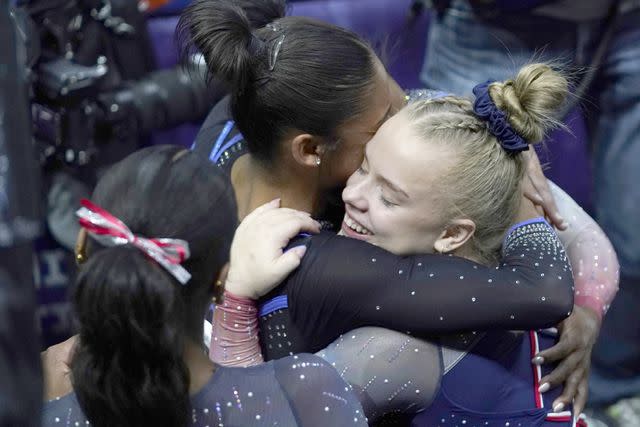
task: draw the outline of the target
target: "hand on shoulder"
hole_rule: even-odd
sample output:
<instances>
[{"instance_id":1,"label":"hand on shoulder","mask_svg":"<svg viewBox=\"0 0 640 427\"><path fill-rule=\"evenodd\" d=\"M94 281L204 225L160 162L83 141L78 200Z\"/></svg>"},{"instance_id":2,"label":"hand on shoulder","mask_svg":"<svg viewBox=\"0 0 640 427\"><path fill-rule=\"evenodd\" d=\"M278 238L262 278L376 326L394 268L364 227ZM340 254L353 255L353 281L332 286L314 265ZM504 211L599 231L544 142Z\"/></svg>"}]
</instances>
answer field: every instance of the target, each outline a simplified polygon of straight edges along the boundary
<instances>
[{"instance_id":1,"label":"hand on shoulder","mask_svg":"<svg viewBox=\"0 0 640 427\"><path fill-rule=\"evenodd\" d=\"M308 213L286 208L279 208L281 200L277 199L258 208L246 217L237 229L231 249L229 273L226 280L225 289L237 296L256 299L267 293L283 280L299 265L306 248L302 246L284 251L290 240L302 232L318 233L321 225L310 217Z\"/></svg>"}]
</instances>

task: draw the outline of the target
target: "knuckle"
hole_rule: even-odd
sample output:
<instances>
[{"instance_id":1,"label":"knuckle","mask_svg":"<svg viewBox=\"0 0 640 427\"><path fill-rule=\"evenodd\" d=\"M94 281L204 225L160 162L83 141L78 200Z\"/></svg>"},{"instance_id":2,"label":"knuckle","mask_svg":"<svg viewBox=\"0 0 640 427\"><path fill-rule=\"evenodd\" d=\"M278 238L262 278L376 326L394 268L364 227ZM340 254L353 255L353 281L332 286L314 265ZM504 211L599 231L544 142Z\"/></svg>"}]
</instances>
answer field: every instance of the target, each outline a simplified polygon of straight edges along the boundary
<instances>
[{"instance_id":1,"label":"knuckle","mask_svg":"<svg viewBox=\"0 0 640 427\"><path fill-rule=\"evenodd\" d=\"M573 388L577 387L581 380L575 376L573 375L568 377L566 383Z\"/></svg>"}]
</instances>

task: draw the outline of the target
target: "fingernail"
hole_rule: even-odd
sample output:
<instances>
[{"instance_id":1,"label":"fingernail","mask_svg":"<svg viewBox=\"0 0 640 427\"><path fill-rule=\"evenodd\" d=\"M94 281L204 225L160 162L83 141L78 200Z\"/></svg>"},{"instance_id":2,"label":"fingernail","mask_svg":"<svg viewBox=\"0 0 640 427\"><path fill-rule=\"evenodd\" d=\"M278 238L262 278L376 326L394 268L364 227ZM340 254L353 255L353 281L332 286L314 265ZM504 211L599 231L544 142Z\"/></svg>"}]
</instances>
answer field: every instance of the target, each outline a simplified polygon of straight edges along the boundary
<instances>
[{"instance_id":1,"label":"fingernail","mask_svg":"<svg viewBox=\"0 0 640 427\"><path fill-rule=\"evenodd\" d=\"M567 227L568 229L569 223L563 220L561 224L561 227L566 229Z\"/></svg>"},{"instance_id":2,"label":"fingernail","mask_svg":"<svg viewBox=\"0 0 640 427\"><path fill-rule=\"evenodd\" d=\"M538 390L540 393L544 393L548 391L550 389L550 385L549 383L545 383L541 385Z\"/></svg>"},{"instance_id":3,"label":"fingernail","mask_svg":"<svg viewBox=\"0 0 640 427\"><path fill-rule=\"evenodd\" d=\"M553 411L557 413L557 412L561 412L564 408L564 403L560 402L559 402L553 405Z\"/></svg>"},{"instance_id":4,"label":"fingernail","mask_svg":"<svg viewBox=\"0 0 640 427\"><path fill-rule=\"evenodd\" d=\"M541 195L537 193L536 192L535 197L536 201L540 203L544 202L543 201L543 199Z\"/></svg>"},{"instance_id":5,"label":"fingernail","mask_svg":"<svg viewBox=\"0 0 640 427\"><path fill-rule=\"evenodd\" d=\"M535 365L542 365L544 362L544 358L540 356L537 356L532 359L532 363Z\"/></svg>"},{"instance_id":6,"label":"fingernail","mask_svg":"<svg viewBox=\"0 0 640 427\"><path fill-rule=\"evenodd\" d=\"M307 247L303 245L296 247L293 249L300 258L302 258L305 254L307 250Z\"/></svg>"}]
</instances>

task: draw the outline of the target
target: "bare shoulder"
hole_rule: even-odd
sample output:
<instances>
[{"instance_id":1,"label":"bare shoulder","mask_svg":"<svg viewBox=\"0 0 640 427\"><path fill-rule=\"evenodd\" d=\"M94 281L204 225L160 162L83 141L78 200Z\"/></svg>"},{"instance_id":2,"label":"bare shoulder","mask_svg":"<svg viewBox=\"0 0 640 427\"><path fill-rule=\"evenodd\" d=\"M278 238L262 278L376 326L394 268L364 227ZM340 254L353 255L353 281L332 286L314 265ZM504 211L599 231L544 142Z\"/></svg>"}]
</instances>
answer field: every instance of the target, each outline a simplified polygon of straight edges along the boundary
<instances>
[{"instance_id":1,"label":"bare shoulder","mask_svg":"<svg viewBox=\"0 0 640 427\"><path fill-rule=\"evenodd\" d=\"M71 393L73 390L70 378L70 363L78 336L74 336L63 342L50 347L41 354L44 384L44 400L50 400Z\"/></svg>"}]
</instances>

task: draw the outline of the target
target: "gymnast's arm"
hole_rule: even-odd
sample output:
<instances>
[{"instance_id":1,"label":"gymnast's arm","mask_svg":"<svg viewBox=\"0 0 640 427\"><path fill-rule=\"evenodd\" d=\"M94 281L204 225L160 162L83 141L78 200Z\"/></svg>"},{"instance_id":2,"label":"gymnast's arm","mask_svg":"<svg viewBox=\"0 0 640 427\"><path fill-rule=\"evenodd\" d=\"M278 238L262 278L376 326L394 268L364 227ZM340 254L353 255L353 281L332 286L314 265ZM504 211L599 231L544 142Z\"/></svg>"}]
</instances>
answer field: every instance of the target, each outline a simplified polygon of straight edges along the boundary
<instances>
[{"instance_id":1,"label":"gymnast's arm","mask_svg":"<svg viewBox=\"0 0 640 427\"><path fill-rule=\"evenodd\" d=\"M575 289L575 304L582 307L590 308L601 318L606 312L618 289L619 277L619 266L616 254L608 238L597 224L576 202L559 187L553 183L549 182L555 200L562 216L567 219L569 225L566 230L557 232L565 248L574 273Z\"/></svg>"},{"instance_id":2,"label":"gymnast's arm","mask_svg":"<svg viewBox=\"0 0 640 427\"><path fill-rule=\"evenodd\" d=\"M391 413L413 414L429 408L439 388L443 373L440 347L435 343L418 339L392 330L375 327L364 327L346 333L317 354L331 364L350 386L353 392L358 398L370 423L383 415Z\"/></svg>"},{"instance_id":3,"label":"gymnast's arm","mask_svg":"<svg viewBox=\"0 0 640 427\"><path fill-rule=\"evenodd\" d=\"M570 314L573 304L573 280L565 253L554 231L543 219L535 219L515 226L508 234L503 247L503 261L498 267L488 267L454 256L435 255L397 256L361 241L325 233L306 238L307 253L300 267L289 276L284 284L292 318L302 333L320 349L340 334L361 326L377 326L424 335L470 330L507 329L534 329L554 325Z\"/></svg>"},{"instance_id":4,"label":"gymnast's arm","mask_svg":"<svg viewBox=\"0 0 640 427\"><path fill-rule=\"evenodd\" d=\"M500 329L534 329L554 325L570 314L573 306L573 280L565 253L554 231L543 219L534 219L513 227L505 239L502 264L496 267L487 267L455 256L433 255L397 256L377 247L361 241L327 233L312 236L295 243L307 245L307 252L299 268L292 273L280 287L288 297L289 312L301 333L307 337L314 351L321 349L341 334L362 326L377 326L424 335L448 333L454 331ZM222 356L213 360L218 363L250 364L258 361L257 340L246 341L240 358L231 354L240 344L224 338L225 313L217 312L214 316L212 352ZM238 322L236 336L248 337L257 330L257 326L246 326Z\"/></svg>"}]
</instances>

